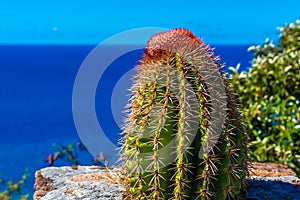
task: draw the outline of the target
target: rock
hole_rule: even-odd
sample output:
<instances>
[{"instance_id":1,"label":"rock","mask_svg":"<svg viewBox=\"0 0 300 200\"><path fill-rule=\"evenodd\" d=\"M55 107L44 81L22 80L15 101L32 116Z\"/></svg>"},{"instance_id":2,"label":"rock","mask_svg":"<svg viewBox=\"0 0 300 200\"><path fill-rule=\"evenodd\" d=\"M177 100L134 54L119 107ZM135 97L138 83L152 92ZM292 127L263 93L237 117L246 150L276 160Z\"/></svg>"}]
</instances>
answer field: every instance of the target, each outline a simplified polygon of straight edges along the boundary
<instances>
[{"instance_id":1,"label":"rock","mask_svg":"<svg viewBox=\"0 0 300 200\"><path fill-rule=\"evenodd\" d=\"M249 167L250 175L251 176L267 176L271 177L286 176L292 176L296 177L296 174L289 168L286 165L273 163L264 163L252 162L250 168Z\"/></svg>"},{"instance_id":2,"label":"rock","mask_svg":"<svg viewBox=\"0 0 300 200\"><path fill-rule=\"evenodd\" d=\"M118 167L112 168L103 168L95 166L79 166L77 167L50 167L39 170L35 174L36 181L34 187L34 200L79 200L95 200L102 199L100 200L122 199L122 195L124 188L119 179L119 175L120 171Z\"/></svg>"},{"instance_id":3,"label":"rock","mask_svg":"<svg viewBox=\"0 0 300 200\"><path fill-rule=\"evenodd\" d=\"M247 178L247 182L248 186L246 194L241 198L248 200L269 200L273 199L288 200L300 200L300 179L296 177L296 174L290 169L286 166L281 164L269 163L260 163L254 162L250 168L250 177Z\"/></svg>"},{"instance_id":4,"label":"rock","mask_svg":"<svg viewBox=\"0 0 300 200\"><path fill-rule=\"evenodd\" d=\"M77 167L50 167L39 170L35 173L36 180L34 188L34 200L95 200L122 199L125 188L120 179L120 167L103 168L96 166L79 166ZM242 197L242 199L251 200L262 200L277 199L300 200L300 180L296 177L295 173L284 165L282 165L271 163L252 163L252 167L250 169L250 175L247 179L248 187L247 192Z\"/></svg>"},{"instance_id":5,"label":"rock","mask_svg":"<svg viewBox=\"0 0 300 200\"><path fill-rule=\"evenodd\" d=\"M49 192L53 190L55 190L58 188L52 187L51 188L51 183L53 183L53 180L49 178L43 177L43 174L42 176L41 171L37 171L35 175L35 183L36 183L34 187L35 193L35 199L39 199L44 196Z\"/></svg>"},{"instance_id":6,"label":"rock","mask_svg":"<svg viewBox=\"0 0 300 200\"><path fill-rule=\"evenodd\" d=\"M270 177L255 176L253 176L247 179L247 183L249 184L246 195L244 195L242 199L251 200L270 200L274 199L285 200L300 200L300 180L297 178L293 176Z\"/></svg>"}]
</instances>

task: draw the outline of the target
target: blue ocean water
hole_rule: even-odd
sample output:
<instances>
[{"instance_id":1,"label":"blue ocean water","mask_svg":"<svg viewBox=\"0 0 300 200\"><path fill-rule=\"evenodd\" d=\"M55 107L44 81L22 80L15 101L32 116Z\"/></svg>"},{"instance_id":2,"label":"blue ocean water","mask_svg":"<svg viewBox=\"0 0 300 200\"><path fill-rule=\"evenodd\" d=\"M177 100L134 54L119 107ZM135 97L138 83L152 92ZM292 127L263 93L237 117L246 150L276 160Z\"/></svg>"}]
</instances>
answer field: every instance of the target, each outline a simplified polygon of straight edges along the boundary
<instances>
[{"instance_id":1,"label":"blue ocean water","mask_svg":"<svg viewBox=\"0 0 300 200\"><path fill-rule=\"evenodd\" d=\"M53 151L52 144L55 143L65 144L74 143L80 140L77 134L72 115L72 91L77 72L85 58L95 46L80 46L72 45L68 46L18 45L9 45L0 47L0 163L0 177L9 180L18 181L24 172L25 168L28 168L30 174L25 191L33 193L34 171L47 166L47 163L43 161L47 155ZM100 79L96 95L96 111L107 117L100 122L106 133L111 133L108 136L115 144L118 140L120 129L118 125L114 120L111 108L111 97L114 86L120 77L134 66L143 53L143 50L136 50L120 57L119 59L115 60ZM239 62L241 65L241 70L246 70L250 67L251 53L246 50L250 45L231 46L233 45L216 45L215 55L220 55L222 60L226 65L225 69L231 66L236 66ZM93 158L89 155L84 154L83 159L86 164ZM126 102L125 97L119 101Z\"/></svg>"}]
</instances>

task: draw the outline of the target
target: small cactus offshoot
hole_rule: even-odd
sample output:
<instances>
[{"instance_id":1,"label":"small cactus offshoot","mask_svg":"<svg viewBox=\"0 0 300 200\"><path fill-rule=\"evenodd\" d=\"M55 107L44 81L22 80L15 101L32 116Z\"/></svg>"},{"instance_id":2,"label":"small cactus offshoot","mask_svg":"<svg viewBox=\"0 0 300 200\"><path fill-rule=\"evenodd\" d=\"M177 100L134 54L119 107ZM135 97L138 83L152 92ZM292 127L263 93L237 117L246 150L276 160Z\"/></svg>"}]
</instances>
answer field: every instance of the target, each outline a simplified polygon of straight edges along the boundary
<instances>
[{"instance_id":1,"label":"small cactus offshoot","mask_svg":"<svg viewBox=\"0 0 300 200\"><path fill-rule=\"evenodd\" d=\"M131 89L132 95L128 107L129 111L124 127L122 142L122 159L126 170L125 177L128 183L128 199L237 199L245 184L245 178L247 174L247 158L246 137L238 109L237 98L231 90L219 63L220 59L214 55L213 49L203 43L188 30L180 28L154 35L148 42L143 56L136 68L136 75Z\"/></svg>"}]
</instances>

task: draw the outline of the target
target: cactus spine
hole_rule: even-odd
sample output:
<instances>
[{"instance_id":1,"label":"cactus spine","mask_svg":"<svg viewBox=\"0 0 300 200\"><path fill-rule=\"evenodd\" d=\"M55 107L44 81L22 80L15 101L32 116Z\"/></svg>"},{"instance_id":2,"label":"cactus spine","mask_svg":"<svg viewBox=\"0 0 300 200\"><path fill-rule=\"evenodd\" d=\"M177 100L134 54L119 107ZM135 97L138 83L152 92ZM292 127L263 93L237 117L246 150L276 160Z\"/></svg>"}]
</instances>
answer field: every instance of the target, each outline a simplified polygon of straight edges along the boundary
<instances>
[{"instance_id":1,"label":"cactus spine","mask_svg":"<svg viewBox=\"0 0 300 200\"><path fill-rule=\"evenodd\" d=\"M149 41L142 59L136 68L137 72L134 83L131 89L132 97L128 106L129 113L125 123L122 142L122 157L126 171L126 177L128 181L129 193L128 197L132 199L216 199L237 198L244 184L244 180L247 173L247 155L245 141L246 137L240 119L234 94L231 91L218 63L219 58L213 56L213 50L204 44L189 31L181 28L154 35Z\"/></svg>"}]
</instances>

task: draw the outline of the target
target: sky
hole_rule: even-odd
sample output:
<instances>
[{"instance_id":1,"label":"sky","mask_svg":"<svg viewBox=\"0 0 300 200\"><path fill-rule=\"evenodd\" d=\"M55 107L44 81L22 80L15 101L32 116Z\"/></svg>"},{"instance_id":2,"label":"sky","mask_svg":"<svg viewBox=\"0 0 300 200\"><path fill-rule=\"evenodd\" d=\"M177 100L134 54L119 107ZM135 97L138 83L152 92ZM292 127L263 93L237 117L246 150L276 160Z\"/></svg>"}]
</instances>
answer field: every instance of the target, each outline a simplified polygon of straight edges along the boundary
<instances>
[{"instance_id":1,"label":"sky","mask_svg":"<svg viewBox=\"0 0 300 200\"><path fill-rule=\"evenodd\" d=\"M151 27L172 28L181 27L189 29L197 36L209 43L218 44L261 44L267 37L276 41L278 38L278 32L277 27L283 26L288 23L294 22L300 18L300 0L259 0L243 1L239 0L189 1L179 1L175 0L171 1L155 0L146 1L140 0L127 1L75 0L14 0L6 1L2 0L0 3L0 44L97 44L109 37L120 32L136 28Z\"/></svg>"}]
</instances>

